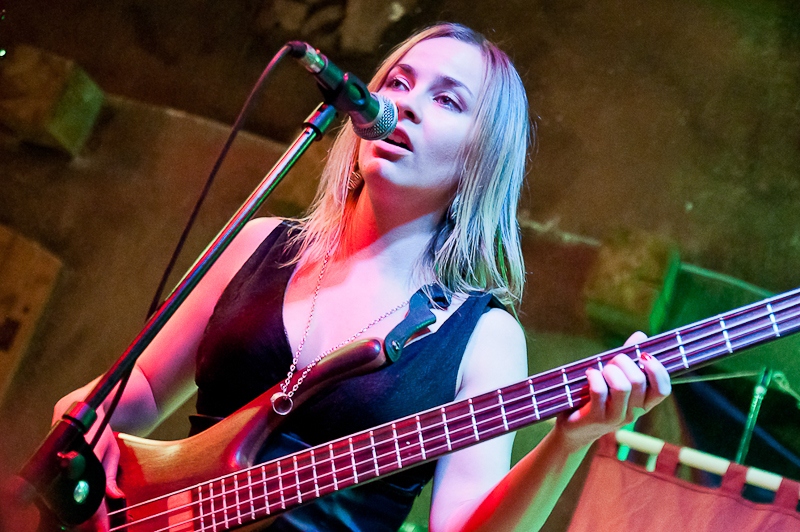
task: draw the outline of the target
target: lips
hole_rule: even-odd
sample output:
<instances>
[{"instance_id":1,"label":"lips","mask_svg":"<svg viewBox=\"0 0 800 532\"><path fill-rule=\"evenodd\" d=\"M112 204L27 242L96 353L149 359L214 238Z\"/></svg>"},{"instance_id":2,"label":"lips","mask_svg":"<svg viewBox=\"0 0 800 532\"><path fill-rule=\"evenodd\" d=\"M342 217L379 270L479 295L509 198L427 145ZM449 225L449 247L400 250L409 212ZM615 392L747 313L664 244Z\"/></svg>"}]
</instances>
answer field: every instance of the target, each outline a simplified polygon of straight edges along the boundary
<instances>
[{"instance_id":1,"label":"lips","mask_svg":"<svg viewBox=\"0 0 800 532\"><path fill-rule=\"evenodd\" d=\"M410 140L405 132L399 128L396 128L387 138L383 141L399 147L413 152Z\"/></svg>"}]
</instances>

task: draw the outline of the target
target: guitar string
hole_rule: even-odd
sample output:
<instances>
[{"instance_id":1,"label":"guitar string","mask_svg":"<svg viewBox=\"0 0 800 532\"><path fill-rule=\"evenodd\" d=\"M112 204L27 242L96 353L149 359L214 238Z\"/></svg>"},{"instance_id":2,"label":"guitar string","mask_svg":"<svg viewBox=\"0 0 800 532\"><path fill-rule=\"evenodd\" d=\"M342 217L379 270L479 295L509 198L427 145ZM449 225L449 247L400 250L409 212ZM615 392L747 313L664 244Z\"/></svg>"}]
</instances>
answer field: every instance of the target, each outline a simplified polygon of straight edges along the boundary
<instances>
[{"instance_id":1,"label":"guitar string","mask_svg":"<svg viewBox=\"0 0 800 532\"><path fill-rule=\"evenodd\" d=\"M227 511L233 508L241 508L242 504L250 503L250 509L249 513L254 516L256 512L267 511L269 516L269 510L266 506L261 508L260 504L257 510L253 502L256 500L262 499L265 496L259 495L258 497L243 501L238 504L230 505L225 505L213 513L221 512L225 512L225 518L226 524L228 520ZM224 490L226 491L220 495L223 499L223 503L225 503L227 495L233 497L234 493L231 491ZM525 417L530 417L531 416L526 416L519 419L514 420L511 422L515 424L525 422ZM485 424L499 418L495 417L477 422ZM468 437L457 440L458 442L465 441L472 441L472 436ZM188 521L186 523L208 516L208 514L202 514L199 517ZM297 488L297 484L284 488L284 490L290 490L293 488ZM238 521L241 521L241 517L242 513L240 511L237 515L238 517ZM418 453L409 457L410 458L421 456L421 453ZM466 430L470 432L469 427L465 427L458 430ZM291 504L294 497L293 495L289 500L288 503ZM323 486L322 489L325 489L331 486L330 483L329 485ZM587 394L581 394L578 398L583 398ZM680 368L682 364L678 364L675 368ZM444 448L442 447L433 450L435 451ZM282 502L286 505L285 497ZM215 521L213 514L211 516L213 521ZM211 526L216 527L216 522ZM349 471L349 467L344 469ZM536 417L537 416L532 416L535 420ZM173 526L178 526L178 524L174 524ZM206 529L204 525L202 530ZM238 496L238 492L234 495ZM362 464L366 462L360 462ZM252 488L249 485L248 488ZM239 488L240 490L245 488ZM266 496L269 492L265 494Z\"/></svg>"},{"instance_id":2,"label":"guitar string","mask_svg":"<svg viewBox=\"0 0 800 532\"><path fill-rule=\"evenodd\" d=\"M595 361L603 355L598 355L589 359L585 359L581 361L577 361L575 364L587 367L594 366ZM686 343L685 346L691 346L692 343L696 343L713 335L718 337L719 331L715 331L711 334L697 337ZM540 390L538 393L545 393L553 390L554 389L559 389L564 385L560 380L559 383L551 387ZM769 314L763 314L750 319L750 322L759 320L765 318ZM629 346L626 348L619 349L618 351L623 352L632 348L641 347L646 347L644 343L640 346ZM749 330L734 338L734 340L746 335L753 334L753 330ZM736 329L748 324L750 323L746 322L743 324L738 324L732 327L731 330ZM704 348L709 349L723 345L721 342L714 346L704 346ZM566 384L572 384L577 381L573 379ZM460 418L453 418L450 422L458 421ZM770 330L769 326L760 329L763 330ZM435 426L430 425L425 428L431 428ZM552 372L555 373L560 377L560 373ZM551 378L557 378L555 374ZM652 352L657 355L658 351ZM667 349L674 349L674 347L670 347ZM523 382L518 384L524 386ZM228 476L236 475L234 474L229 474ZM669 362L667 359L663 362ZM214 481L205 481L209 483ZM220 477L221 479L225 477Z\"/></svg>"},{"instance_id":3,"label":"guitar string","mask_svg":"<svg viewBox=\"0 0 800 532\"><path fill-rule=\"evenodd\" d=\"M770 323L769 325L755 330L749 330L731 339L735 341L745 336L749 336L758 332L765 331L772 329L772 324ZM769 312L752 318L745 322L738 324L730 328L730 330L737 329L741 329L745 325L763 318L769 316ZM514 402L524 401L527 402L533 396L529 397L520 396L503 402L503 405L510 409ZM541 394L546 393L555 389L560 389L564 387L564 383L558 383L560 384L541 390L537 391L536 394ZM223 497L234 492L233 490L229 491L230 490L225 489L224 482L224 477L219 477L222 481L222 485L221 487L224 492L216 497ZM691 343L696 343L701 340L706 339L713 334L709 334L704 336L693 339L685 344L683 345L686 347L691 345ZM556 397L548 397L544 400L539 403L546 403L547 401L551 401L555 399L560 399L567 396L567 393L562 393ZM495 418L484 419L479 421L475 420L477 424L484 424L496 421L501 417L493 417ZM587 359L582 360L584 361L577 361L589 365L594 366L594 362L600 355ZM496 410L498 406L494 405L487 408L485 408L476 412L476 415L483 413L487 410ZM719 342L709 347L705 346L706 351L723 346L723 342ZM618 351L623 352L627 349L630 350L631 348L642 347L646 348L644 341L642 344L635 346L630 346L621 349ZM351 469L351 467L346 467L342 469L336 470L334 462L334 467L332 467L331 475L335 475L336 471L347 471ZM456 417L448 421L448 423L453 423L464 419L469 416L465 415L464 416ZM339 457L335 457L323 460L316 465L321 465L327 462L332 462L336 458L340 458L344 455L340 455ZM472 432L472 428L468 426L460 429L453 430L453 434L459 431L467 431ZM292 484L284 488L283 491L292 491L292 488L296 488L298 484ZM245 472L247 470L243 470L236 473L227 475L227 476L236 478L236 476ZM432 430L435 428L439 428L434 425L427 425L424 430ZM661 351L661 353L671 351L672 351L676 348L673 346ZM689 356L695 357L698 351L692 351L686 354ZM585 379L578 378L567 382L571 384ZM515 412L516 411L512 410L507 413L506 417L512 417ZM435 452L444 447L437 447L425 452ZM384 458L392 455L395 453L388 453L377 458ZM369 459L365 462L363 461L356 464L356 469L358 465L362 465L371 461ZM573 392L569 394L574 402L576 394L577 393ZM206 481L198 486L207 485L215 481ZM543 405L542 409L549 412L551 409L551 407L544 407ZM675 369L679 368L684 364L678 363L675 367ZM404 435L406 438L413 434L414 430L412 432ZM521 420L515 420L510 423L518 424ZM708 323L713 323L719 320L715 320L712 318ZM311 480L300 481L300 486L304 482L308 482ZM712 335L720 335L719 330ZM413 454L413 456L406 458L407 461L410 458L417 456ZM260 465L254 467L250 469L258 469ZM175 508L169 511L176 511L180 508ZM664 362L668 364L671 362L666 359ZM273 480L277 477L272 476L269 480ZM324 486L319 489L324 489L330 486ZM655 352L655 353L654 356L658 356L659 352ZM245 504L252 501L246 500L244 502ZM782 318L781 322L787 321L786 319ZM435 439L441 439L443 436L439 436ZM405 448L409 448L414 447L406 445ZM579 394L583 391L584 390L578 390L578 394ZM226 510L230 509L230 506L223 509ZM149 503L154 501L145 501L145 503ZM578 395L578 400L579 399L583 398L579 395ZM472 439L471 435L466 441L467 440ZM248 489L252 487L251 485L248 485ZM677 355L673 358L680 358ZM535 414L532 419L536 419ZM303 468L308 468L308 466L303 466ZM462 439L458 442L466 440L465 439ZM288 457L285 457L281 460L284 460ZM438 411L436 408L433 412ZM795 318L793 316L788 319ZM697 362L693 360L693 364ZM269 496L269 492L265 495ZM259 496L259 498L263 498L263 496ZM781 310L776 311L781 313ZM363 448L358 450L363 451ZM236 493L238 496L238 489ZM657 339L654 336L653 339ZM555 376L551 377L555 379ZM243 488L239 488L240 491ZM293 499L296 496L292 496ZM180 490L183 491L188 491L186 490ZM302 469L301 467L298 471ZM377 467L380 469L380 466ZM528 381L524 381L525 383Z\"/></svg>"},{"instance_id":4,"label":"guitar string","mask_svg":"<svg viewBox=\"0 0 800 532\"><path fill-rule=\"evenodd\" d=\"M253 502L264 498L264 496L260 495L249 500L245 500L244 504L250 503L250 508L249 512L252 516L256 513L267 512L264 516L265 517L271 513L267 506L263 506L259 505L256 509ZM228 510L241 508L242 503L235 505L225 505L211 514L210 516L214 522L209 527L215 528L218 526L214 517L213 513L225 512L224 514L226 522L228 521L227 512ZM209 514L202 514L195 518L176 525L170 525L173 526L177 526L187 524L198 519L202 519L209 516ZM526 417L534 418L535 420L536 416L525 416L522 418L512 421L512 423L517 423L524 422ZM295 496L291 496L288 501L284 497L282 500L283 505L287 504L291 504ZM470 436L456 440L457 442L472 441L474 437ZM477 422L485 424L499 418L497 417ZM288 490L292 492L292 488L296 488L297 484L285 487L284 491ZM456 430L468 431L471 434L472 432L470 427L465 427ZM421 453L413 454L408 458L420 457ZM333 484L328 484L319 489L325 489L331 487ZM227 498L222 494L216 497L223 497L223 504ZM585 397L587 394L580 394L579 398ZM437 449L431 449L431 451L442 449L445 447L440 447ZM674 367L678 368L681 367L681 363ZM202 530L206 530L207 528L204 524ZM241 511L238 515L241 521ZM231 491L226 494L232 496ZM351 468L347 467L343 470L348 470ZM365 462L360 462L360 464L367 463ZM269 492L265 493L268 497ZM168 529L161 529L163 530L169 530ZM585 392L585 389L581 390ZM322 476L327 476L327 474ZM342 480L347 480L346 478ZM275 504L277 504L276 500Z\"/></svg>"},{"instance_id":5,"label":"guitar string","mask_svg":"<svg viewBox=\"0 0 800 532\"><path fill-rule=\"evenodd\" d=\"M613 350L608 354L602 354L575 362L570 365L583 369L594 366L596 360L605 356L609 356L628 351L633 351L638 347L643 347L646 351L648 343L660 343L648 341L638 345L624 347ZM560 381L555 385L538 391L537 393L545 393L553 390L554 389L559 389L563 386L563 382L561 380L561 373L556 370L551 372L553 376L547 376L547 379L557 379ZM691 345L707 339L713 336L718 337L719 335L719 331L711 331L709 334L698 336L689 341L684 343L684 347L691 347ZM750 321L735 325L730 329L741 329L744 325L748 325L752 322L762 319L768 316L770 314L763 314L753 317ZM656 351L650 351L655 356L676 348L672 346L668 346L666 350ZM733 338L735 340L747 335L753 334L754 330L748 330ZM703 346L703 348L708 349L722 345L722 341L717 344L712 346ZM527 380L517 384L517 386L526 387ZM769 330L770 326L767 326L755 332ZM648 340L663 340L664 338L653 337ZM672 360L665 360L661 362L669 363ZM377 430L384 427L377 427L372 430ZM456 417L450 422L459 420ZM224 476L214 480L219 480L225 477ZM234 473L226 475L229 476L235 475ZM674 335L674 333L668 335L668 337ZM577 381L573 380L569 384ZM569 365L563 367L566 369ZM211 481L204 481L207 482L213 482Z\"/></svg>"},{"instance_id":6,"label":"guitar string","mask_svg":"<svg viewBox=\"0 0 800 532\"><path fill-rule=\"evenodd\" d=\"M223 484L221 487L223 491L223 493L219 496L225 496L229 493L232 493L226 489L225 490L224 482L223 480ZM746 331L744 335L740 335L734 338L734 340L737 340L743 336L751 334L753 334L752 330L748 331ZM291 485L286 488L284 488L284 491L289 490L292 488L298 486L295 484ZM769 327L765 327L759 330L762 330L760 331L768 330L771 328ZM721 341L720 343L712 347L718 347L722 345ZM697 353L696 352L692 352L689 356L693 356ZM491 419L489 420L485 420L481 422L485 424L487 421L491 421ZM678 368L682 365L680 364L679 364L674 367ZM511 399L506 405L511 405ZM465 427L467 428L463 428L463 430L469 430L469 427ZM737 325L736 328L741 328L741 325ZM758 319L765 317L764 316L763 315L756 319ZM351 468L347 467L343 470L348 470ZM561 385L557 386L555 387L557 388L561 388ZM523 400L527 400L527 398L519 398ZM538 393L542 393L546 390L542 390L542 391ZM238 472L237 474L241 474L243 472ZM563 394L559 397L566 395L567 394ZM453 421L457 420L453 417ZM431 426L429 426L425 428L431 428ZM276 477L271 477L272 480ZM491 408L495 408L496 410L496 407L489 407ZM517 424L518 421L513 422ZM782 322L787 320L781 320ZM548 398L551 400L554 398ZM359 462L362 464L365 462ZM334 475L334 472L330 473ZM245 501L245 503L247 502L251 502L249 501ZM236 476L237 475L235 474L232 476ZM323 489L326 487L328 486L324 486ZM269 492L266 494L269 495ZM755 320L750 320L753 321ZM493 418L496 419L498 418ZM284 459L286 458L285 456ZM333 459L328 459L331 460ZM322 463L324 462L319 462Z\"/></svg>"},{"instance_id":7,"label":"guitar string","mask_svg":"<svg viewBox=\"0 0 800 532\"><path fill-rule=\"evenodd\" d=\"M547 373L531 377L534 378L559 379L559 384L538 391L544 393L556 389L560 389L563 385L561 378L560 369L571 371L575 369L585 369L593 366L598 359L611 358L617 354L626 354L630 356L631 353L625 353L625 351L633 351L637 348L643 348L648 351L648 345L653 344L657 344L666 339L670 339L676 332L671 332L655 336L637 345L620 348L604 353L568 364L558 369ZM711 337L717 337L720 333L720 331L713 330L704 335L694 337L690 341L682 343L684 347L688 347ZM734 330L739 329L754 322L767 317L769 313L752 316L748 321L740 323L728 328L730 330ZM710 318L704 322L699 322L682 330L685 335L692 330L700 329L700 325L714 324L715 327L719 320L716 318ZM656 350L651 352L654 356L674 349L674 346L669 346L664 350ZM751 329L734 338L734 340L753 333ZM725 316L728 320L735 316L733 312ZM388 423L380 427L375 427L374 431L390 425ZM520 386L525 386L527 380L516 384ZM771 326L767 326L759 330L769 330ZM746 306L738 311L741 312L748 309ZM702 347L708 349L712 347L706 346ZM221 480L224 476L214 480ZM776 312L780 312L785 309L780 309ZM231 476L235 473L231 473L226 476ZM718 345L722 345L721 341Z\"/></svg>"},{"instance_id":8,"label":"guitar string","mask_svg":"<svg viewBox=\"0 0 800 532\"><path fill-rule=\"evenodd\" d=\"M224 490L223 486L224 493L220 496L223 496L223 501L228 495L233 496L233 491ZM253 513L255 512L254 505L252 504L253 500L245 500L244 503L250 503L251 508L250 512ZM232 508L238 507L235 505L233 506L225 506L218 511L226 511ZM481 421L478 423L486 423L492 421L492 419L496 420L499 418L494 418ZM298 486L296 485L291 485L283 489L285 490L291 490L291 488ZM511 423L518 423L523 420L515 420ZM259 511L267 510L264 508L259 507ZM462 430L469 430L469 427L466 427ZM324 489L330 486L323 486L323 490ZM767 330L770 328L764 328L761 330ZM263 496L259 496L258 499L263 498ZM691 353L692 357L696 353ZM472 438L470 437L466 440L471 440ZM349 470L351 468L345 468L345 470ZM676 366L676 367L680 367L680 364ZM241 503L238 505L241 506ZM464 441L463 439L460 441ZM361 462L362 464L365 462ZM238 493L235 494L238 495ZM266 494L269 495L269 493Z\"/></svg>"}]
</instances>

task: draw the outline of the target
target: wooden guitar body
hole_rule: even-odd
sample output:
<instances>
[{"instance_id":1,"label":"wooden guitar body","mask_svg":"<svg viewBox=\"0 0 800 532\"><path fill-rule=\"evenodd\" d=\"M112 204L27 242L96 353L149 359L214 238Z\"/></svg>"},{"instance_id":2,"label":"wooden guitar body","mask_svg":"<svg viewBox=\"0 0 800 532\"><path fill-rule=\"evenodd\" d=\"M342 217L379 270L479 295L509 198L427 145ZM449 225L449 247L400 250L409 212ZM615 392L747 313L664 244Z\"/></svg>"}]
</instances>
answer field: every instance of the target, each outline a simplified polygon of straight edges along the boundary
<instances>
[{"instance_id":1,"label":"wooden guitar body","mask_svg":"<svg viewBox=\"0 0 800 532\"><path fill-rule=\"evenodd\" d=\"M126 497L124 503L128 508L117 513L111 512L112 527L127 524L126 531L168 530L173 532L195 530L214 530L214 520L228 528L236 524L226 522L227 511L212 502L205 504L200 500L203 496L202 490L192 490L193 486L235 473L253 465L255 457L267 438L285 418L274 411L270 397L281 390L278 384L210 429L186 439L168 442L149 440L125 434L116 434L121 453L118 482ZM321 389L349 377L375 370L385 363L381 342L377 340L364 340L336 352L323 359L309 375L293 398L295 408ZM243 504L242 494L234 481L230 502L223 494L222 501L225 505ZM219 494L211 493L212 501Z\"/></svg>"}]
</instances>

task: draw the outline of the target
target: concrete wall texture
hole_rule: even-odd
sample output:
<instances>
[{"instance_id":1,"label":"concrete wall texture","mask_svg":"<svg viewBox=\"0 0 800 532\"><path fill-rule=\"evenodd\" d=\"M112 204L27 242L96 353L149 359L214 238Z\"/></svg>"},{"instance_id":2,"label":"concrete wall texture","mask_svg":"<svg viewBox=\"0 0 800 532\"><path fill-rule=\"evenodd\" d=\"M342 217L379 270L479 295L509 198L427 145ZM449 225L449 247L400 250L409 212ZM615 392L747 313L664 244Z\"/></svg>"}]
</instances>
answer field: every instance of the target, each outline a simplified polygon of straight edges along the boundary
<instances>
[{"instance_id":1,"label":"concrete wall texture","mask_svg":"<svg viewBox=\"0 0 800 532\"><path fill-rule=\"evenodd\" d=\"M75 60L110 96L89 143L75 159L16 142L4 134L0 143L0 221L61 257L65 268L25 360L0 408L0 475L16 470L49 427L52 403L109 367L140 328L153 290L222 141L253 84L273 53L288 39L304 39L319 47L340 65L367 79L382 55L415 28L440 20L463 21L501 44L515 60L528 90L539 138L521 211L533 287L538 262L576 256L558 252L534 257L534 234L570 234L601 241L618 229L641 229L672 239L679 245L682 259L776 291L794 288L800 279L800 11L793 0L507 1L407 0L381 3L354 0L251 0L225 3L212 0L48 2L43 0L8 0L0 23L0 48L25 43ZM279 155L319 98L313 84L296 66L287 64L279 68L226 163L177 269L185 270ZM264 210L275 214L295 214L309 201L324 150L319 144ZM524 305L523 323L533 332L569 332L562 319L535 316L553 307ZM548 282L569 284L578 265L539 264ZM158 436L181 437L187 425L181 419L161 430Z\"/></svg>"}]
</instances>

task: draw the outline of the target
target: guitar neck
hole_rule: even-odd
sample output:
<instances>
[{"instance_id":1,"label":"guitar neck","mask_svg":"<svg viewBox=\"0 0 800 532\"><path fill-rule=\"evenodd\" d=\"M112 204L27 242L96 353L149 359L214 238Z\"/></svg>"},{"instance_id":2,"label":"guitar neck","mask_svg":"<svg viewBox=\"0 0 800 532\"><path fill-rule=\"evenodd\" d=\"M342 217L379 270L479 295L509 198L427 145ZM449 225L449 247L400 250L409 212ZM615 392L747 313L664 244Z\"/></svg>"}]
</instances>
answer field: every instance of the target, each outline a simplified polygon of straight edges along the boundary
<instances>
[{"instance_id":1,"label":"guitar neck","mask_svg":"<svg viewBox=\"0 0 800 532\"><path fill-rule=\"evenodd\" d=\"M197 485L189 489L200 510L194 519L203 531L207 527L222 530L274 515L301 504L339 490L378 478L555 416L562 412L578 408L588 402L589 394L585 373L588 368L601 368L617 355L623 354L638 362L643 351L658 359L671 374L679 374L731 355L741 350L795 333L800 329L800 289L792 291L679 329L654 336L639 344L615 349L530 377L524 381L462 401L455 402L389 423Z\"/></svg>"}]
</instances>

